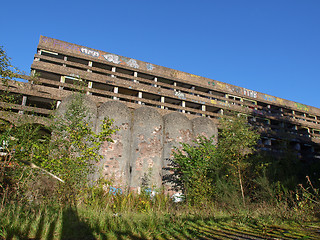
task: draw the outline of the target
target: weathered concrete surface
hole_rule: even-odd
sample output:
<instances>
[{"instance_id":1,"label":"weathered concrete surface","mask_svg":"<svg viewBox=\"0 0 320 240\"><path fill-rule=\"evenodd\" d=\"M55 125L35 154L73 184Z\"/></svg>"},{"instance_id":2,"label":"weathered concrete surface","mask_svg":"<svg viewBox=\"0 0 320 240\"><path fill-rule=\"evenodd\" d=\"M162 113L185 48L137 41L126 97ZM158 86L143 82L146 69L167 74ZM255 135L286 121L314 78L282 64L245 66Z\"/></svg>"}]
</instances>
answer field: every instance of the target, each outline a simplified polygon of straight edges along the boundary
<instances>
[{"instance_id":1,"label":"weathered concrete surface","mask_svg":"<svg viewBox=\"0 0 320 240\"><path fill-rule=\"evenodd\" d=\"M106 142L102 143L101 152L103 158L100 163L94 178L96 179L99 175L112 182L112 186L123 190L128 189L140 191L142 187L157 189L163 188L170 194L180 192L175 188L178 183L173 171L169 169L172 157L172 152L174 147L181 148L181 143L191 143L197 136L202 135L208 137L217 136L217 128L214 122L210 118L200 117L190 120L183 114L175 112L162 116L156 109L149 107L142 107L131 111L126 105L118 101L109 101L102 104L98 109L88 95L83 99L83 103L88 109L88 117L91 121L97 133L101 131L101 121L106 117L114 120L114 126L120 129L112 137L114 143ZM70 96L59 105L58 114L63 115L74 98Z\"/></svg>"},{"instance_id":2,"label":"weathered concrete surface","mask_svg":"<svg viewBox=\"0 0 320 240\"><path fill-rule=\"evenodd\" d=\"M140 186L160 188L161 186L161 171L163 164L162 150L163 146L163 121L162 117L157 110L147 107L142 107L134 111L134 118L133 122L132 135L131 166L130 165L131 173L131 180L130 185L131 189L136 189L139 191Z\"/></svg>"},{"instance_id":3,"label":"weathered concrete surface","mask_svg":"<svg viewBox=\"0 0 320 240\"><path fill-rule=\"evenodd\" d=\"M213 121L208 118L204 117L200 117L192 119L193 133L195 138L197 138L199 136L204 136L208 138L215 136L215 143L217 143L218 130L217 126L213 123Z\"/></svg>"},{"instance_id":4,"label":"weathered concrete surface","mask_svg":"<svg viewBox=\"0 0 320 240\"><path fill-rule=\"evenodd\" d=\"M105 117L115 120L113 126L118 128L119 130L112 136L113 142L104 142L101 148L101 153L103 158L100 164L102 176L107 179L111 180L113 187L118 187L127 188L129 185L129 168L130 160L131 120L131 114L130 110L126 106L126 105L118 101L111 101L103 103L98 109L97 124L97 132L101 131L101 123Z\"/></svg>"},{"instance_id":5,"label":"weathered concrete surface","mask_svg":"<svg viewBox=\"0 0 320 240\"><path fill-rule=\"evenodd\" d=\"M88 120L93 130L94 129L96 128L97 108L96 104L92 98L90 96L86 95L80 95L77 93L73 94L72 94L65 98L63 100L59 106L56 113L56 116L60 116L64 115L73 101L82 101L83 106L84 104L84 108L87 112L87 115L86 120Z\"/></svg>"},{"instance_id":6,"label":"weathered concrete surface","mask_svg":"<svg viewBox=\"0 0 320 240\"><path fill-rule=\"evenodd\" d=\"M168 169L171 167L172 152L174 147L181 148L181 142L186 143L191 143L193 139L192 127L192 123L187 117L182 114L177 112L173 112L168 114L164 116L164 143L163 148L164 166L163 170L164 184L165 190L170 193L176 192L177 182L174 176L174 172Z\"/></svg>"}]
</instances>

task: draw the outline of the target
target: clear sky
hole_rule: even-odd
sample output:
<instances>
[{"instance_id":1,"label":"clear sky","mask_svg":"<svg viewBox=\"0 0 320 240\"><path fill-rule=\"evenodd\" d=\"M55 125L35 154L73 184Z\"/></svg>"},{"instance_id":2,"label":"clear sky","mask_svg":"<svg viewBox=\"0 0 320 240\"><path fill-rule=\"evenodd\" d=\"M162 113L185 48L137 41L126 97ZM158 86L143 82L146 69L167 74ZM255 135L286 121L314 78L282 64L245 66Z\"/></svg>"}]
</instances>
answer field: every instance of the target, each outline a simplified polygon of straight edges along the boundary
<instances>
[{"instance_id":1,"label":"clear sky","mask_svg":"<svg viewBox=\"0 0 320 240\"><path fill-rule=\"evenodd\" d=\"M59 1L16 1L12 0L1 2L1 18L0 45L4 46L14 65L29 73L40 35L42 35L144 61L236 85L242 87L320 108L320 0L152 0L125 0Z\"/></svg>"}]
</instances>

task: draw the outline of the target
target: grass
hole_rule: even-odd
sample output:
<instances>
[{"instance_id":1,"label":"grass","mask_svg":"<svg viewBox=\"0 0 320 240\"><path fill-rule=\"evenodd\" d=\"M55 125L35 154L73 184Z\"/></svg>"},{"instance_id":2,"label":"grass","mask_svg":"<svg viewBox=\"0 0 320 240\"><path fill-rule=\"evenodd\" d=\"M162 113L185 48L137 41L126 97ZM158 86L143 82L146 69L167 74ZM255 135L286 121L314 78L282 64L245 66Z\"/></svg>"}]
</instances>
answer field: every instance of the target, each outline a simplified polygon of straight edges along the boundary
<instances>
[{"instance_id":1,"label":"grass","mask_svg":"<svg viewBox=\"0 0 320 240\"><path fill-rule=\"evenodd\" d=\"M311 218L302 221L297 219L299 215L292 214L291 218L284 219L280 217L281 211L277 209L272 209L267 213L256 208L250 211L234 212L219 210L209 208L201 210L184 206L180 206L172 210L162 211L151 210L147 212L139 212L134 209L116 213L107 208L82 204L76 207L62 207L58 205L54 206L38 206L6 204L0 213L0 238L5 239L99 239L210 239L228 239L232 238L239 239L320 239L320 225L316 218Z\"/></svg>"}]
</instances>

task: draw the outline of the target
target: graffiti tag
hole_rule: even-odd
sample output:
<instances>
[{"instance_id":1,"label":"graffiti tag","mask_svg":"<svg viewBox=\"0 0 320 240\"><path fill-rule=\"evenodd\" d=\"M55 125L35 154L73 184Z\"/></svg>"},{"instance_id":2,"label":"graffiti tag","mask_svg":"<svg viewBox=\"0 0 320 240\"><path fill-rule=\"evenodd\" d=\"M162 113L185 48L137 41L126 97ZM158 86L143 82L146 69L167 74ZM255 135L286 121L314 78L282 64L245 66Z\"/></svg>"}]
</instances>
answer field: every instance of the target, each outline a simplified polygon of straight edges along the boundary
<instances>
[{"instance_id":1,"label":"graffiti tag","mask_svg":"<svg viewBox=\"0 0 320 240\"><path fill-rule=\"evenodd\" d=\"M300 110L307 111L309 111L309 108L305 105L299 103L295 103L296 108Z\"/></svg>"},{"instance_id":2,"label":"graffiti tag","mask_svg":"<svg viewBox=\"0 0 320 240\"><path fill-rule=\"evenodd\" d=\"M243 94L249 97L256 98L257 98L257 92L252 90L246 89L244 87L243 92Z\"/></svg>"},{"instance_id":3,"label":"graffiti tag","mask_svg":"<svg viewBox=\"0 0 320 240\"><path fill-rule=\"evenodd\" d=\"M185 94L179 91L175 91L174 94L176 96L181 99L186 99Z\"/></svg>"},{"instance_id":4,"label":"graffiti tag","mask_svg":"<svg viewBox=\"0 0 320 240\"><path fill-rule=\"evenodd\" d=\"M146 66L147 70L148 70L152 71L155 67L150 63L147 63Z\"/></svg>"},{"instance_id":5,"label":"graffiti tag","mask_svg":"<svg viewBox=\"0 0 320 240\"><path fill-rule=\"evenodd\" d=\"M118 194L119 195L123 194L122 193L122 189L109 186L109 194L115 195L114 196Z\"/></svg>"},{"instance_id":6,"label":"graffiti tag","mask_svg":"<svg viewBox=\"0 0 320 240\"><path fill-rule=\"evenodd\" d=\"M131 59L129 59L124 57L120 57L116 55L112 54L106 54L102 56L107 60L107 61L112 62L116 64L126 65L130 67L137 68L139 68L139 66L136 61L137 60Z\"/></svg>"},{"instance_id":7,"label":"graffiti tag","mask_svg":"<svg viewBox=\"0 0 320 240\"><path fill-rule=\"evenodd\" d=\"M82 47L80 50L82 53L89 55L93 57L99 57L100 53L99 55L99 52L92 50Z\"/></svg>"}]
</instances>

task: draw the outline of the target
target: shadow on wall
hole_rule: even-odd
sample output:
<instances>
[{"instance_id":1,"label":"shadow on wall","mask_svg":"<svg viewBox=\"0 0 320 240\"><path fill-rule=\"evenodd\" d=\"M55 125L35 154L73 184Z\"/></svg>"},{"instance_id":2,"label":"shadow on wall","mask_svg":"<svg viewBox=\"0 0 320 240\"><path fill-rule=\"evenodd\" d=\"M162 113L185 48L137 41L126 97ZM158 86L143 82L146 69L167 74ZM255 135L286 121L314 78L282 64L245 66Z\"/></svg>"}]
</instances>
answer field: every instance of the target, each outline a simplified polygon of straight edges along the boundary
<instances>
[{"instance_id":1,"label":"shadow on wall","mask_svg":"<svg viewBox=\"0 0 320 240\"><path fill-rule=\"evenodd\" d=\"M114 143L105 142L102 146L101 151L103 158L99 164L99 170L96 175L101 172L104 178L112 181L113 187L119 188L124 190L129 189L140 192L142 187L144 188L159 189L163 186L169 193L174 192L172 183L163 184L163 177L173 174L167 170L172 152L174 147L180 147L180 142L191 143L197 136L202 135L208 137L217 136L218 131L214 122L207 117L201 117L189 120L183 113L173 112L163 116L154 108L148 107L142 107L131 111L126 105L118 101L110 101L103 103L98 109L89 96L86 96L85 103L88 107L93 126L99 133L101 121L106 117L114 119L114 125L120 130L112 136ZM65 108L72 98L68 97L62 103L59 108L60 114L63 114Z\"/></svg>"}]
</instances>

